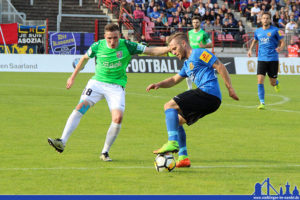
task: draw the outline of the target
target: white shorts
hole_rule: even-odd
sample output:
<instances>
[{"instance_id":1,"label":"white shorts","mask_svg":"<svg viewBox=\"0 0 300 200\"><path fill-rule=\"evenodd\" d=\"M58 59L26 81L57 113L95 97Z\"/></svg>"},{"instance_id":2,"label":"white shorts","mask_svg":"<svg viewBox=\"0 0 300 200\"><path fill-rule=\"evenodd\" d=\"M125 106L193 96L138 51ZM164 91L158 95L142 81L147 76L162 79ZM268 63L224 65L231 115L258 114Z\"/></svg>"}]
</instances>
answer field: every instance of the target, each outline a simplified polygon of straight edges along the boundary
<instances>
[{"instance_id":1,"label":"white shorts","mask_svg":"<svg viewBox=\"0 0 300 200\"><path fill-rule=\"evenodd\" d=\"M92 80L89 80L81 96L80 100L85 100L89 102L91 107L92 106L104 98L105 98L108 104L110 110L112 110L116 109L121 110L124 112L125 108L125 90L122 86L115 84L106 83L90 79Z\"/></svg>"}]
</instances>

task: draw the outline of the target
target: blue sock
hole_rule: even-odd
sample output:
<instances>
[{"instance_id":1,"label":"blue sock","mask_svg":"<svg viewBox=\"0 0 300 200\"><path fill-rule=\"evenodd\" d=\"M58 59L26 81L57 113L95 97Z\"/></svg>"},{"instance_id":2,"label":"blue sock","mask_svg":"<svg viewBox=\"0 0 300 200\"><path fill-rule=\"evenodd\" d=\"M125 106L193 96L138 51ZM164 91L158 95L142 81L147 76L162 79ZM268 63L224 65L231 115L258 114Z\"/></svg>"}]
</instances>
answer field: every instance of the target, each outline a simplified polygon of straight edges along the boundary
<instances>
[{"instance_id":1,"label":"blue sock","mask_svg":"<svg viewBox=\"0 0 300 200\"><path fill-rule=\"evenodd\" d=\"M277 81L276 79L276 85L280 84L279 83L278 79Z\"/></svg>"},{"instance_id":2,"label":"blue sock","mask_svg":"<svg viewBox=\"0 0 300 200\"><path fill-rule=\"evenodd\" d=\"M165 117L166 123L168 134L168 140L171 141L178 141L178 130L179 126L178 111L175 109L166 109L168 110L165 110L166 119Z\"/></svg>"},{"instance_id":3,"label":"blue sock","mask_svg":"<svg viewBox=\"0 0 300 200\"><path fill-rule=\"evenodd\" d=\"M265 102L265 95L264 84L258 84L258 96L261 103L264 104Z\"/></svg>"},{"instance_id":4,"label":"blue sock","mask_svg":"<svg viewBox=\"0 0 300 200\"><path fill-rule=\"evenodd\" d=\"M180 150L179 148L179 156L184 156L182 155L188 156L187 152L186 141L186 134L184 129L183 126L179 126L179 131L178 133L179 139L178 141Z\"/></svg>"}]
</instances>

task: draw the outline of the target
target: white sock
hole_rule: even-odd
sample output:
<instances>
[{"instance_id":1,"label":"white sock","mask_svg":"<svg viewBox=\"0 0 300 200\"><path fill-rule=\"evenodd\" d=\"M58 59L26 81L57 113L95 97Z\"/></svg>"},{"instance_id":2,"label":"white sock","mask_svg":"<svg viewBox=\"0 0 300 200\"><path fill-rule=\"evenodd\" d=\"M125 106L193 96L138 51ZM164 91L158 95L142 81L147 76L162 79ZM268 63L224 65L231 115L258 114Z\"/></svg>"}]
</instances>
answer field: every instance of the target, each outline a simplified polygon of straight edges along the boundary
<instances>
[{"instance_id":1,"label":"white sock","mask_svg":"<svg viewBox=\"0 0 300 200\"><path fill-rule=\"evenodd\" d=\"M83 115L78 111L77 110L73 110L73 111L69 117L65 126L61 139L64 144L66 144L66 143L68 139L71 135L74 130L75 130L79 123L81 118L82 118Z\"/></svg>"},{"instance_id":2,"label":"white sock","mask_svg":"<svg viewBox=\"0 0 300 200\"><path fill-rule=\"evenodd\" d=\"M112 145L117 137L119 133L121 128L121 124L119 124L112 122L107 132L105 143L103 148L102 153L109 152L110 149Z\"/></svg>"},{"instance_id":3,"label":"white sock","mask_svg":"<svg viewBox=\"0 0 300 200\"><path fill-rule=\"evenodd\" d=\"M191 78L187 77L186 80L188 88L188 90L191 90L192 88L192 82Z\"/></svg>"}]
</instances>

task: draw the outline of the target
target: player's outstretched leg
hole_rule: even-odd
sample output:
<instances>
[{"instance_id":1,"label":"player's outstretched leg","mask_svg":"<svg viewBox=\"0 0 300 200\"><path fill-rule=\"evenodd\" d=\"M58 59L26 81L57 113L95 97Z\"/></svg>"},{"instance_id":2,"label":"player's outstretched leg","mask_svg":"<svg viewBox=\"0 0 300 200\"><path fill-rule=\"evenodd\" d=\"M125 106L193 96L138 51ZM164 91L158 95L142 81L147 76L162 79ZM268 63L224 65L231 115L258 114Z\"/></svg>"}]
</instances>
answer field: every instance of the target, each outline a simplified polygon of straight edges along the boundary
<instances>
[{"instance_id":1,"label":"player's outstretched leg","mask_svg":"<svg viewBox=\"0 0 300 200\"><path fill-rule=\"evenodd\" d=\"M57 152L62 153L64 151L65 145L63 144L62 140L57 138L55 139L48 138L48 142Z\"/></svg>"},{"instance_id":2,"label":"player's outstretched leg","mask_svg":"<svg viewBox=\"0 0 300 200\"><path fill-rule=\"evenodd\" d=\"M179 149L178 138L178 130L179 126L178 111L175 109L172 108L165 110L166 120L167 129L168 133L168 142L165 144L160 148L152 152L155 154L161 154L169 152L177 153Z\"/></svg>"},{"instance_id":3,"label":"player's outstretched leg","mask_svg":"<svg viewBox=\"0 0 300 200\"><path fill-rule=\"evenodd\" d=\"M186 143L186 134L184 129L183 126L179 126L178 137L179 135L179 141L178 139L179 147L179 157L176 163L176 167L179 168L186 167L190 167L191 164L189 159L188 157Z\"/></svg>"},{"instance_id":4,"label":"player's outstretched leg","mask_svg":"<svg viewBox=\"0 0 300 200\"><path fill-rule=\"evenodd\" d=\"M100 159L104 161L112 161L112 159L110 158L108 153L112 145L116 139L119 133L121 128L121 124L120 124L113 122L112 122L107 132L106 138L102 152L100 156Z\"/></svg>"}]
</instances>

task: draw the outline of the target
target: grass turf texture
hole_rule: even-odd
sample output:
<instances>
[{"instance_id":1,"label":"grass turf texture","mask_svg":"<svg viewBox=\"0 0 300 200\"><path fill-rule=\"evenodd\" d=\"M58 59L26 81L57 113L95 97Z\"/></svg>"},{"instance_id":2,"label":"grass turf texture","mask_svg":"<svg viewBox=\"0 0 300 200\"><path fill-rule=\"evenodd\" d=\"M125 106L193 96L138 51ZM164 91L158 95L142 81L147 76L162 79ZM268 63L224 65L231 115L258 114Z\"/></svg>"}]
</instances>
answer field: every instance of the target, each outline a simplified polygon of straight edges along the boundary
<instances>
[{"instance_id":1,"label":"grass turf texture","mask_svg":"<svg viewBox=\"0 0 300 200\"><path fill-rule=\"evenodd\" d=\"M193 168L185 169L176 169L170 173L156 173L153 164L155 156L151 152L167 141L167 136L163 108L164 103L187 88L185 81L170 89L160 89L146 94L145 88L151 83L159 81L171 75L169 74L128 74L125 115L120 134L110 152L113 162L107 163L100 161L98 157L102 149L107 130L110 124L110 114L105 100L100 102L86 113L78 127L70 138L63 154L58 154L47 144L47 137L60 137L67 118L77 104L81 93L91 74L80 74L71 90L65 90L66 81L70 74L62 73L8 73L0 72L0 125L1 129L0 150L0 194L241 194L248 195L254 193L254 184L270 177L273 185L277 190L289 180L292 190L295 185L300 185L299 162L300 99L299 76L280 76L281 92L276 94L266 78L266 110L260 111L255 108L258 104L256 76L235 75L231 76L233 84L240 99L239 103L232 100L224 86L223 80L219 77L223 98L223 103L218 111L205 117L190 127L186 126L188 150Z\"/></svg>"}]
</instances>

